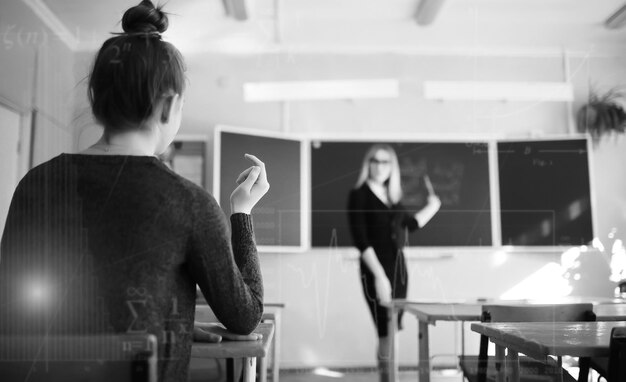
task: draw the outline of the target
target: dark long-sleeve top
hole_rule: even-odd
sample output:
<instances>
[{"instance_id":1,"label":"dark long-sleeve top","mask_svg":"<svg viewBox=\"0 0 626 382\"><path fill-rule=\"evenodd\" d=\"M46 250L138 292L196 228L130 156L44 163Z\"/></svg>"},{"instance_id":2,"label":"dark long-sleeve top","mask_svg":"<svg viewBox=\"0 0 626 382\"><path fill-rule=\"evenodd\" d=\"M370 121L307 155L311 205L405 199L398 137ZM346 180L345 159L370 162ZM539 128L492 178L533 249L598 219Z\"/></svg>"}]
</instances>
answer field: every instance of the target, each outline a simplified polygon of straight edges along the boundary
<instances>
[{"instance_id":1,"label":"dark long-sleeve top","mask_svg":"<svg viewBox=\"0 0 626 382\"><path fill-rule=\"evenodd\" d=\"M372 247L379 261L388 274L393 270L396 262L396 257L403 248L406 236L406 231L412 231L418 228L418 223L414 216L408 212L400 202L389 207L384 203L373 193L365 182L361 187L352 190L349 196L348 209L349 225L354 245L362 254L368 247Z\"/></svg>"},{"instance_id":2,"label":"dark long-sleeve top","mask_svg":"<svg viewBox=\"0 0 626 382\"><path fill-rule=\"evenodd\" d=\"M191 348L197 284L217 317L227 329L244 335L255 329L262 316L263 286L250 215L233 213L230 220L231 227L215 199L200 187L174 173L154 157L63 154L29 171L19 184L13 196L0 248L0 334L34 334L153 333L158 339L159 381L186 381Z\"/></svg>"}]
</instances>

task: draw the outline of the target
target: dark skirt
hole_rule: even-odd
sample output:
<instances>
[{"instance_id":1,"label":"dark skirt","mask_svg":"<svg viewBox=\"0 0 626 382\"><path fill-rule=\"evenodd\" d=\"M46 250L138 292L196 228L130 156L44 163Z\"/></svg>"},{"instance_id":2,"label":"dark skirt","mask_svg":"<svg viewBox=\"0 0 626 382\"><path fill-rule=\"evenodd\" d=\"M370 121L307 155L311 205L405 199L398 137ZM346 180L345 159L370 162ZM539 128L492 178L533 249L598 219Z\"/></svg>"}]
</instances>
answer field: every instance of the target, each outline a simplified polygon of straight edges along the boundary
<instances>
[{"instance_id":1,"label":"dark skirt","mask_svg":"<svg viewBox=\"0 0 626 382\"><path fill-rule=\"evenodd\" d=\"M377 329L378 337L387 337L388 333L388 323L390 316L388 308L380 305L376 293L374 276L365 263L362 260L360 266L361 280L365 299ZM388 266L383 265L392 287L392 297L395 299L401 299L406 298L408 287L408 278L405 259L401 252L397 257L395 264ZM402 330L402 318L404 311L399 309L397 316L398 320L397 326L398 330Z\"/></svg>"}]
</instances>

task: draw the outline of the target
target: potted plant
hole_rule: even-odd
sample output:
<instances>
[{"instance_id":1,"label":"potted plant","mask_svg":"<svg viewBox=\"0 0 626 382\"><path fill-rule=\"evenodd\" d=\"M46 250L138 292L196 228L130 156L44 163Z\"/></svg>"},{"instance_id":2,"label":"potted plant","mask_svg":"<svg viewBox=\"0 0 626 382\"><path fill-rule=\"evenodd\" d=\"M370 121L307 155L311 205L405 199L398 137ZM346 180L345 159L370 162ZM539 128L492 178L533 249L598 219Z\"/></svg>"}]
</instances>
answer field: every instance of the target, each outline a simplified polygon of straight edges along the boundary
<instances>
[{"instance_id":1,"label":"potted plant","mask_svg":"<svg viewBox=\"0 0 626 382\"><path fill-rule=\"evenodd\" d=\"M620 101L626 99L626 93L614 87L602 95L593 90L590 92L589 101L578 110L577 115L577 127L580 132L589 132L595 141L599 140L603 136L626 131L626 113L620 103Z\"/></svg>"}]
</instances>

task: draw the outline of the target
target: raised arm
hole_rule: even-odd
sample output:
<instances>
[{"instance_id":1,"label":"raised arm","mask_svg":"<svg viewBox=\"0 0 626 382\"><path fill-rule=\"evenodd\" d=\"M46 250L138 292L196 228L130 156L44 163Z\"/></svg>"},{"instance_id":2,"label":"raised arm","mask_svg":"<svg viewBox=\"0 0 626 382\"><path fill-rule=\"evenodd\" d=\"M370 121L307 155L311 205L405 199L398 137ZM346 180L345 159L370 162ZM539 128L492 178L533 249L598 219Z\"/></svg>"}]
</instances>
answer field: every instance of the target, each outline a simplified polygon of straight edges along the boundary
<instances>
[{"instance_id":1,"label":"raised arm","mask_svg":"<svg viewBox=\"0 0 626 382\"><path fill-rule=\"evenodd\" d=\"M188 257L188 268L218 320L228 329L238 334L247 334L254 330L260 321L263 311L263 284L250 215L240 213L231 215L232 236L225 216L213 198L208 195L210 199L195 207L204 213L197 213L190 239Z\"/></svg>"},{"instance_id":2,"label":"raised arm","mask_svg":"<svg viewBox=\"0 0 626 382\"><path fill-rule=\"evenodd\" d=\"M189 268L207 301L216 316L227 329L240 334L247 334L254 330L260 321L263 311L263 286L250 213L253 207L269 188L264 164L254 156L245 156L255 164L243 172L237 180L238 185L231 196L231 208L233 213L230 217L232 236L223 213L213 198L209 195L202 199L204 205L192 210L201 211L193 226L189 263Z\"/></svg>"},{"instance_id":3,"label":"raised arm","mask_svg":"<svg viewBox=\"0 0 626 382\"><path fill-rule=\"evenodd\" d=\"M428 191L427 205L415 214L415 219L417 220L419 227L424 227L439 210L441 206L441 202L439 198L435 195L434 189L430 180L428 176L424 176L426 187Z\"/></svg>"}]
</instances>

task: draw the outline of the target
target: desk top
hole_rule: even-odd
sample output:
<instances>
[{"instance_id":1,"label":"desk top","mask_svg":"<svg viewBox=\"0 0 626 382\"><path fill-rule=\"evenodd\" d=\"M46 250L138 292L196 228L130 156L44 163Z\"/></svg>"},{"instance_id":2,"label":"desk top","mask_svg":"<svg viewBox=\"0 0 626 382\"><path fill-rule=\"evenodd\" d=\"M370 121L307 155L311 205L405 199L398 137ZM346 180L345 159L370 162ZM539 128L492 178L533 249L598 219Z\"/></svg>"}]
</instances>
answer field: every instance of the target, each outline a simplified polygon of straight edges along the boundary
<instances>
[{"instance_id":1,"label":"desk top","mask_svg":"<svg viewBox=\"0 0 626 382\"><path fill-rule=\"evenodd\" d=\"M403 306L406 311L416 316L419 321L426 322L433 324L437 321L480 321L482 309L482 305L475 303L450 303L448 304L407 304Z\"/></svg>"},{"instance_id":2,"label":"desk top","mask_svg":"<svg viewBox=\"0 0 626 382\"><path fill-rule=\"evenodd\" d=\"M611 303L609 304L602 304L594 305L593 311L596 315L596 321L622 321L626 320L626 303Z\"/></svg>"},{"instance_id":3,"label":"desk top","mask_svg":"<svg viewBox=\"0 0 626 382\"><path fill-rule=\"evenodd\" d=\"M482 305L491 304L532 304L540 302L531 301L493 300L485 302L472 301L462 302L426 303L404 300L394 300L392 303L396 309L401 308L410 313L416 316L418 320L432 324L438 321L480 321L482 310ZM586 301L582 300L578 302L589 302L594 303L593 308L597 321L621 321L626 320L626 303L619 303L613 302L609 303L605 301L599 302L591 299ZM571 303L568 299L560 303ZM539 303L546 303L542 301Z\"/></svg>"},{"instance_id":4,"label":"desk top","mask_svg":"<svg viewBox=\"0 0 626 382\"><path fill-rule=\"evenodd\" d=\"M265 308L285 308L285 303L271 302L265 302L264 305Z\"/></svg>"},{"instance_id":5,"label":"desk top","mask_svg":"<svg viewBox=\"0 0 626 382\"><path fill-rule=\"evenodd\" d=\"M208 305L204 304L197 304L195 312L195 321L204 322L216 322L218 321L214 314ZM271 319L276 319L281 313L282 306L277 306L285 304L272 304L270 305L264 305L264 312L262 316L262 320Z\"/></svg>"},{"instance_id":6,"label":"desk top","mask_svg":"<svg viewBox=\"0 0 626 382\"><path fill-rule=\"evenodd\" d=\"M536 358L542 358L549 355L558 356L567 355L577 357L608 357L611 331L614 326L626 326L626 322L526 322L522 323L471 323L471 329L476 332L489 337L491 341L499 345Z\"/></svg>"},{"instance_id":7,"label":"desk top","mask_svg":"<svg viewBox=\"0 0 626 382\"><path fill-rule=\"evenodd\" d=\"M196 342L192 343L191 358L228 358L265 357L268 353L269 348L274 332L274 323L261 323L254 331L254 333L260 333L264 337L260 340L254 341L224 341L217 343L210 343Z\"/></svg>"}]
</instances>

